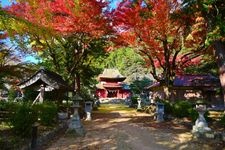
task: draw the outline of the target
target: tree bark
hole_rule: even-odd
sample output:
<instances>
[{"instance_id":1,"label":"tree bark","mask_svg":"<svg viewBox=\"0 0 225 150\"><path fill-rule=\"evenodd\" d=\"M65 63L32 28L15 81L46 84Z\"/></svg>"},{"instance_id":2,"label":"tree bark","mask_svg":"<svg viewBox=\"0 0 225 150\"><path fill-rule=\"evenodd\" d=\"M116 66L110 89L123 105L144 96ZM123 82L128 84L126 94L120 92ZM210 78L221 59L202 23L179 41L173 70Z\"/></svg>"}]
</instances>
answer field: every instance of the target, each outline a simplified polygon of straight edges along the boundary
<instances>
[{"instance_id":1,"label":"tree bark","mask_svg":"<svg viewBox=\"0 0 225 150\"><path fill-rule=\"evenodd\" d=\"M80 83L81 85L80 80L80 74L78 73L76 73L75 84L75 89L76 93L80 93Z\"/></svg>"},{"instance_id":2,"label":"tree bark","mask_svg":"<svg viewBox=\"0 0 225 150\"><path fill-rule=\"evenodd\" d=\"M225 105L225 43L219 40L217 41L215 41L214 44L215 50L215 54L217 62L219 69L219 76L222 88L223 94L223 100Z\"/></svg>"}]
</instances>

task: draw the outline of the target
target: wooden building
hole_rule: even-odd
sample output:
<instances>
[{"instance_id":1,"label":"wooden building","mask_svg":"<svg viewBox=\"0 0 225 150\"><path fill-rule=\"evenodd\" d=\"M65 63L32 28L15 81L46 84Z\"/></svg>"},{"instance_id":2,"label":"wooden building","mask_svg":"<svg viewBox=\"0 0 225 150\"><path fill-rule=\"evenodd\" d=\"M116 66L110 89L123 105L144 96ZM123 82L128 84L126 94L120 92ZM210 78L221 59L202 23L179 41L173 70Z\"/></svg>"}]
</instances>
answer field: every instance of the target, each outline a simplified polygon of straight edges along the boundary
<instances>
[{"instance_id":1,"label":"wooden building","mask_svg":"<svg viewBox=\"0 0 225 150\"><path fill-rule=\"evenodd\" d=\"M120 74L120 72L116 69L104 69L103 73L98 76L98 80L99 82L96 86L97 90L96 91L96 95L97 95L99 99L125 99L131 95L131 92L129 86L123 82L123 81L127 78Z\"/></svg>"},{"instance_id":2,"label":"wooden building","mask_svg":"<svg viewBox=\"0 0 225 150\"><path fill-rule=\"evenodd\" d=\"M39 70L26 80L18 84L19 88L22 90L30 89L31 90L39 92L34 102L39 99L39 102L43 102L44 98L45 97L47 96L51 98L49 99L56 100L62 100L64 93L72 90L68 85L63 79L62 77L54 72L42 68Z\"/></svg>"},{"instance_id":3,"label":"wooden building","mask_svg":"<svg viewBox=\"0 0 225 150\"><path fill-rule=\"evenodd\" d=\"M219 79L209 74L204 75L200 74L196 75L188 74L184 74L186 75L179 75L175 77L173 84L174 85L169 88L169 98L171 101L184 100L194 101L198 99L203 99L207 101L212 104L224 105L223 104L222 94L221 91L221 87ZM158 82L155 83L147 87L144 88L149 91L150 99L154 100L158 98L161 99L165 99L166 95L166 88Z\"/></svg>"}]
</instances>

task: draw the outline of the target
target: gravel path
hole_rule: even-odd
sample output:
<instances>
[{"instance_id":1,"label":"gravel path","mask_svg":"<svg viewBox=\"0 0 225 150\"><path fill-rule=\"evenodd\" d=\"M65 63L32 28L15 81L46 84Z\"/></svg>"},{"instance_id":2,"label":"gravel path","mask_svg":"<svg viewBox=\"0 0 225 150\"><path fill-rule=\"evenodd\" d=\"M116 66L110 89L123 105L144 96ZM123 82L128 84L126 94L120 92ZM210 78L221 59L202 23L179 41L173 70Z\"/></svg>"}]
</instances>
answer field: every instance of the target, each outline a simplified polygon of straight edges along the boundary
<instances>
[{"instance_id":1,"label":"gravel path","mask_svg":"<svg viewBox=\"0 0 225 150\"><path fill-rule=\"evenodd\" d=\"M216 150L216 149L220 150L224 148L222 147L210 142L193 139L189 129L186 127L169 123L158 123L154 122L152 118L147 114L134 111L121 111L119 110L106 113L93 112L93 116L92 121L83 121L84 126L87 134L83 137L78 137L71 135L66 134L61 136L57 139L53 141L44 149L51 150L166 150L171 149L188 150L192 149L193 150Z\"/></svg>"}]
</instances>

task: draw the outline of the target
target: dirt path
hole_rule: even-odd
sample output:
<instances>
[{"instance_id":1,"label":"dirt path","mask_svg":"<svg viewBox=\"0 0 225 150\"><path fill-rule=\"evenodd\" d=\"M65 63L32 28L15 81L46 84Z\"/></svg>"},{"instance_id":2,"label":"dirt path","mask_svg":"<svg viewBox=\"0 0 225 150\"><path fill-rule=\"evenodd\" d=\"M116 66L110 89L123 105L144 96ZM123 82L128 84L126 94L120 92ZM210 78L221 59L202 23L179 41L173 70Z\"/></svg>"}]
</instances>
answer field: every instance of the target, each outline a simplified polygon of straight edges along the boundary
<instances>
[{"instance_id":1,"label":"dirt path","mask_svg":"<svg viewBox=\"0 0 225 150\"><path fill-rule=\"evenodd\" d=\"M86 132L85 137L77 137L69 135L63 135L57 140L50 144L46 149L51 150L156 150L179 149L191 149L195 150L210 149L208 150L222 149L221 146L217 146L212 143L198 141L193 139L189 128L185 126L174 124L172 122L156 123L148 114L136 112L135 110L121 110L114 108L120 105L115 105L111 108L106 105L101 110L94 112L92 116L93 116L92 121L85 121L83 122ZM108 110L104 110L105 107Z\"/></svg>"}]
</instances>

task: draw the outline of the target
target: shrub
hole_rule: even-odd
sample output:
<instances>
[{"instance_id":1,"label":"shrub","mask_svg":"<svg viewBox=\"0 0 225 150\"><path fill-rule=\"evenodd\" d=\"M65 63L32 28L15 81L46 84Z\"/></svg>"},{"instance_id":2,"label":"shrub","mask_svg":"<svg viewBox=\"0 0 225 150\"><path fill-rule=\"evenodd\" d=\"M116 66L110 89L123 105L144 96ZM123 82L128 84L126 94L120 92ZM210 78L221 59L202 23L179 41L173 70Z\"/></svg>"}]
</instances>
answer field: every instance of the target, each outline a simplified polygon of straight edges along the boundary
<instances>
[{"instance_id":1,"label":"shrub","mask_svg":"<svg viewBox=\"0 0 225 150\"><path fill-rule=\"evenodd\" d=\"M197 111L193 108L189 108L188 110L189 114L190 119L191 117L192 122L196 121L196 120L198 117L199 116Z\"/></svg>"},{"instance_id":2,"label":"shrub","mask_svg":"<svg viewBox=\"0 0 225 150\"><path fill-rule=\"evenodd\" d=\"M12 88L10 90L9 88L8 97L9 102L10 101L14 101L14 100L17 96L17 91Z\"/></svg>"},{"instance_id":3,"label":"shrub","mask_svg":"<svg viewBox=\"0 0 225 150\"><path fill-rule=\"evenodd\" d=\"M164 104L164 111L166 115L174 113L173 112L173 107L171 103L169 101L163 100L164 101L160 101Z\"/></svg>"},{"instance_id":4,"label":"shrub","mask_svg":"<svg viewBox=\"0 0 225 150\"><path fill-rule=\"evenodd\" d=\"M57 113L57 106L53 103L42 103L44 104L40 104L34 105L33 109L38 113L38 118L40 119L40 123L43 125L49 126L53 125L56 121Z\"/></svg>"},{"instance_id":5,"label":"shrub","mask_svg":"<svg viewBox=\"0 0 225 150\"><path fill-rule=\"evenodd\" d=\"M224 127L225 127L225 114L224 114L219 121L220 124Z\"/></svg>"},{"instance_id":6,"label":"shrub","mask_svg":"<svg viewBox=\"0 0 225 150\"><path fill-rule=\"evenodd\" d=\"M132 104L138 104L137 99L139 98L137 96L133 96L132 98L131 96L131 100Z\"/></svg>"},{"instance_id":7,"label":"shrub","mask_svg":"<svg viewBox=\"0 0 225 150\"><path fill-rule=\"evenodd\" d=\"M0 110L3 111L7 110L7 106L8 102L2 101L0 101Z\"/></svg>"},{"instance_id":8,"label":"shrub","mask_svg":"<svg viewBox=\"0 0 225 150\"><path fill-rule=\"evenodd\" d=\"M173 115L176 117L180 118L185 117L189 117L189 109L193 108L192 107L192 106L189 102L185 101L179 101L175 103L174 102L173 109Z\"/></svg>"},{"instance_id":9,"label":"shrub","mask_svg":"<svg viewBox=\"0 0 225 150\"><path fill-rule=\"evenodd\" d=\"M30 136L32 128L32 126L37 119L37 115L32 109L30 106L31 105L23 104L21 105L20 105L16 111L11 115L10 119L10 123L13 127L13 129L15 132L17 134L23 137L25 137Z\"/></svg>"}]
</instances>

